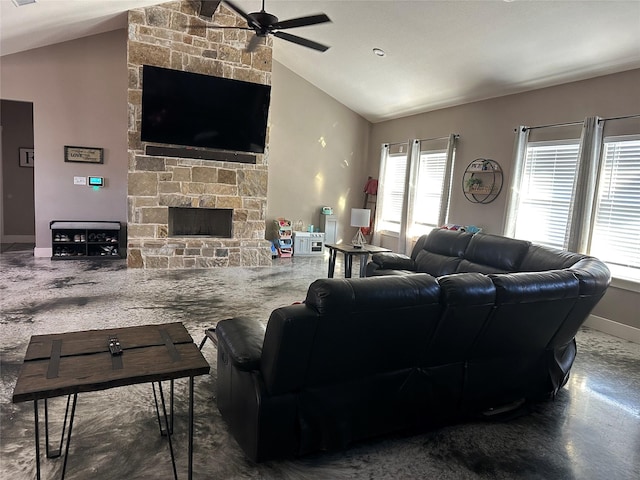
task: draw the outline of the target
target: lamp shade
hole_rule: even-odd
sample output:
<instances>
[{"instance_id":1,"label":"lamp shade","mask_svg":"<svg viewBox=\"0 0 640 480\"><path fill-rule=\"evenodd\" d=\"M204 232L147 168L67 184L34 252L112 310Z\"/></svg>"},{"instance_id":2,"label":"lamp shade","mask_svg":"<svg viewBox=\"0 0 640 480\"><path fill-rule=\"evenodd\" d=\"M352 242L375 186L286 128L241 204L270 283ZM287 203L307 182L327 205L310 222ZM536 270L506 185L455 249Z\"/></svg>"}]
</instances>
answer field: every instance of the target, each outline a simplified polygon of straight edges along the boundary
<instances>
[{"instance_id":1,"label":"lamp shade","mask_svg":"<svg viewBox=\"0 0 640 480\"><path fill-rule=\"evenodd\" d=\"M351 211L351 220L350 225L353 227L370 227L370 217L371 209L359 209L353 208Z\"/></svg>"}]
</instances>

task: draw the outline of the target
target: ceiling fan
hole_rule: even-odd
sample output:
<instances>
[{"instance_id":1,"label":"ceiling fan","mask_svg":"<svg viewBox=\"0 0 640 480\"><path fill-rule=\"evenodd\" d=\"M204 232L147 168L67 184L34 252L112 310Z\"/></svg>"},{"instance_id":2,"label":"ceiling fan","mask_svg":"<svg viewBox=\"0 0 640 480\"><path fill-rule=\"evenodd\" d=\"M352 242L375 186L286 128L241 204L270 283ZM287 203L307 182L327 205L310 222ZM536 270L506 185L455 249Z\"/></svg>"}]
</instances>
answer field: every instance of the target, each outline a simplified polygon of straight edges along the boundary
<instances>
[{"instance_id":1,"label":"ceiling fan","mask_svg":"<svg viewBox=\"0 0 640 480\"><path fill-rule=\"evenodd\" d=\"M251 39L247 47L247 51L251 52L255 49L262 39L266 37L270 34L278 38L322 52L328 50L328 46L294 35L280 31L287 29L307 26L329 22L332 22L326 14L319 14L295 18L283 21L280 21L276 16L265 11L265 0L262 0L262 9L258 12L246 13L239 6L228 0L222 0L222 2L211 2L204 0L202 2L202 9L207 3L207 13L214 4L216 8L219 3L224 3L235 12L246 20L248 27L235 27L208 25L204 26L190 26L193 28L234 28L254 31L255 35ZM201 8L201 18L203 13Z\"/></svg>"}]
</instances>

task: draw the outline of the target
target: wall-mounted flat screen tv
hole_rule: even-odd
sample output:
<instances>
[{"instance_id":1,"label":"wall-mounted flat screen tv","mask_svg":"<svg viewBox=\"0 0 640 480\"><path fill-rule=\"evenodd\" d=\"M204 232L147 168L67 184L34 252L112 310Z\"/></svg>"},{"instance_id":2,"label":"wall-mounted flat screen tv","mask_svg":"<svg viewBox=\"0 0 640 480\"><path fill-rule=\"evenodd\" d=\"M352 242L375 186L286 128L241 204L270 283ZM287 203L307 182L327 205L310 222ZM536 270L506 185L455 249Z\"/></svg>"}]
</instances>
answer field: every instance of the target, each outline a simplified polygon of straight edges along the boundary
<instances>
[{"instance_id":1,"label":"wall-mounted flat screen tv","mask_svg":"<svg viewBox=\"0 0 640 480\"><path fill-rule=\"evenodd\" d=\"M141 141L244 152L264 153L266 134L271 86L151 66L143 65L143 77Z\"/></svg>"}]
</instances>

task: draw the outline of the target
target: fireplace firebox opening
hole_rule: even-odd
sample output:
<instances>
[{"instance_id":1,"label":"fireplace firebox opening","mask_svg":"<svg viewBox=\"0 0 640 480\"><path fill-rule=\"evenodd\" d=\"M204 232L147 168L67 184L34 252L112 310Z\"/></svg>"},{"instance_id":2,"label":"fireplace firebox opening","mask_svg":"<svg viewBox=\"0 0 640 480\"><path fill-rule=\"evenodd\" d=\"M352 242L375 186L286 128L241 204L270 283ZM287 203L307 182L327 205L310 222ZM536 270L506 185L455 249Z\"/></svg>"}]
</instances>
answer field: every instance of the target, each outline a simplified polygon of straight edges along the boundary
<instances>
[{"instance_id":1,"label":"fireplace firebox opening","mask_svg":"<svg viewBox=\"0 0 640 480\"><path fill-rule=\"evenodd\" d=\"M201 208L175 207L169 207L169 215L168 232L169 236L203 236L225 238L232 238L232 227L233 209Z\"/></svg>"}]
</instances>

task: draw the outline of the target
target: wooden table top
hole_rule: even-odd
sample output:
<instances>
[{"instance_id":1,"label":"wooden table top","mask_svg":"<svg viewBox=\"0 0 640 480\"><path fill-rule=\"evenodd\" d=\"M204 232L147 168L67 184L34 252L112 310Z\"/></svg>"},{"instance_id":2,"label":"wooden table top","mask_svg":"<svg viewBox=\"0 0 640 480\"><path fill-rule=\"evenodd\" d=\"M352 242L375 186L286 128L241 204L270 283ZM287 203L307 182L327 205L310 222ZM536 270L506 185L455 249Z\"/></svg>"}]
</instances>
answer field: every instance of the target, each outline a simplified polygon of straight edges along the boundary
<instances>
[{"instance_id":1,"label":"wooden table top","mask_svg":"<svg viewBox=\"0 0 640 480\"><path fill-rule=\"evenodd\" d=\"M363 245L363 247L356 247L351 244L344 243L346 244L325 244L326 247L332 249L345 253L362 254L370 254L384 252L391 252L391 250L386 248L367 244Z\"/></svg>"},{"instance_id":2,"label":"wooden table top","mask_svg":"<svg viewBox=\"0 0 640 480\"><path fill-rule=\"evenodd\" d=\"M99 330L92 330L32 336L18 378L12 399L14 403L111 388L120 386L195 376L209 373L210 366L181 322ZM123 351L120 360L115 361L108 348L110 336L117 336Z\"/></svg>"}]
</instances>

